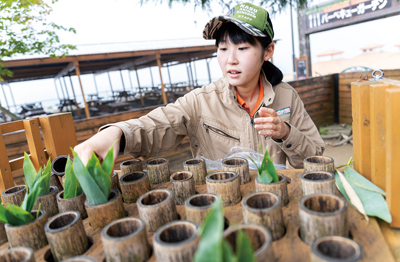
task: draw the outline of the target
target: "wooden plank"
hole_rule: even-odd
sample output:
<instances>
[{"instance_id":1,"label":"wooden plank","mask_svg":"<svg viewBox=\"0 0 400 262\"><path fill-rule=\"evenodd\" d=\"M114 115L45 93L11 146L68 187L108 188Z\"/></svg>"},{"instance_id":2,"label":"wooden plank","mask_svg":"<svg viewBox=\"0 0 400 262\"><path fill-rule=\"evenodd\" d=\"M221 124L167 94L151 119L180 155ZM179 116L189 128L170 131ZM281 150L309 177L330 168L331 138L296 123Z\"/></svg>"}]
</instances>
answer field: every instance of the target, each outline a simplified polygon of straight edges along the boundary
<instances>
[{"instance_id":1,"label":"wooden plank","mask_svg":"<svg viewBox=\"0 0 400 262\"><path fill-rule=\"evenodd\" d=\"M353 135L353 149L354 169L362 175L371 181L371 156L370 127L370 96L369 89L372 82L366 81L368 82L356 82L352 83L352 88L351 97L352 101Z\"/></svg>"},{"instance_id":2,"label":"wooden plank","mask_svg":"<svg viewBox=\"0 0 400 262\"><path fill-rule=\"evenodd\" d=\"M1 129L3 134L9 133L21 130L25 129L24 128L22 119L18 121L11 122L9 123L5 123L1 124Z\"/></svg>"},{"instance_id":3,"label":"wooden plank","mask_svg":"<svg viewBox=\"0 0 400 262\"><path fill-rule=\"evenodd\" d=\"M385 191L386 186L385 177L385 172L381 171L386 169L386 141L385 137L386 127L386 118L385 110L386 112L385 90L392 87L390 84L382 83L370 85L370 110L371 120L370 124L371 150L371 181L376 185Z\"/></svg>"},{"instance_id":4,"label":"wooden plank","mask_svg":"<svg viewBox=\"0 0 400 262\"><path fill-rule=\"evenodd\" d=\"M43 137L47 151L51 159L54 160L57 156L62 155L71 155L70 147L77 145L77 140L75 131L74 124L71 113L63 113L61 114L55 114L39 118L42 129Z\"/></svg>"},{"instance_id":5,"label":"wooden plank","mask_svg":"<svg viewBox=\"0 0 400 262\"><path fill-rule=\"evenodd\" d=\"M6 148L3 137L2 128L3 125L0 125L0 192L2 192L7 189L13 186L14 186L11 167L10 168L8 157L6 150Z\"/></svg>"},{"instance_id":6,"label":"wooden plank","mask_svg":"<svg viewBox=\"0 0 400 262\"><path fill-rule=\"evenodd\" d=\"M387 147L386 152L386 190L387 194L386 198L392 217L392 221L391 226L399 228L400 226L400 192L399 188L400 182L400 160L399 162L400 151L400 89L398 88L386 90L386 143Z\"/></svg>"},{"instance_id":7,"label":"wooden plank","mask_svg":"<svg viewBox=\"0 0 400 262\"><path fill-rule=\"evenodd\" d=\"M339 123L353 124L352 123L352 118L347 117L343 117L339 116Z\"/></svg>"},{"instance_id":8,"label":"wooden plank","mask_svg":"<svg viewBox=\"0 0 400 262\"><path fill-rule=\"evenodd\" d=\"M42 167L46 165L46 160L47 160L44 152L44 148L39 128L39 122L38 118L32 118L34 119L23 120L24 127L30 154L31 158L31 160L37 171L38 171L40 167ZM23 167L22 166L18 168L18 169Z\"/></svg>"}]
</instances>

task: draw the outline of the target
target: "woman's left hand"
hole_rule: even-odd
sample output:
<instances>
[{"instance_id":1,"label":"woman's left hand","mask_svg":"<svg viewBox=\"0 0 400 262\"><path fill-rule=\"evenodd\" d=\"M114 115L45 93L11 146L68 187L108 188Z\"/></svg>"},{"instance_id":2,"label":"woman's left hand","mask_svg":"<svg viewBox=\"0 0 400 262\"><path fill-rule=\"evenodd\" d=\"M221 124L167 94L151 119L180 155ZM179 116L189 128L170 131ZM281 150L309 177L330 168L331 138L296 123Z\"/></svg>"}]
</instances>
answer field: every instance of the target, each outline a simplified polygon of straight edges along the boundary
<instances>
[{"instance_id":1,"label":"woman's left hand","mask_svg":"<svg viewBox=\"0 0 400 262\"><path fill-rule=\"evenodd\" d=\"M270 136L275 139L286 140L289 135L290 127L286 124L285 124L274 110L270 108L262 107L259 111L260 117L254 119L255 125L255 129L259 130L259 134L265 136Z\"/></svg>"}]
</instances>

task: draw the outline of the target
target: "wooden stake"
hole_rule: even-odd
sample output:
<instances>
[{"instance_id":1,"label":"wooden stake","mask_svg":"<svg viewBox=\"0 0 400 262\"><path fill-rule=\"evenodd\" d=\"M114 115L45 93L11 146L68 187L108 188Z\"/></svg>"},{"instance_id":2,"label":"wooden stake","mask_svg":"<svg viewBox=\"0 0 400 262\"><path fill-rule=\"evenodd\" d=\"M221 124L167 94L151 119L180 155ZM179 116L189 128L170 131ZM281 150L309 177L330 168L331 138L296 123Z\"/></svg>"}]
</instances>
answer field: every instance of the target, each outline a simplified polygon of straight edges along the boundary
<instances>
[{"instance_id":1,"label":"wooden stake","mask_svg":"<svg viewBox=\"0 0 400 262\"><path fill-rule=\"evenodd\" d=\"M86 117L89 118L90 118L90 113L88 104L87 104L83 88L80 76L79 62L76 59L74 62L75 66L75 70L78 77L79 82L82 94L82 97L85 105L85 109Z\"/></svg>"}]
</instances>

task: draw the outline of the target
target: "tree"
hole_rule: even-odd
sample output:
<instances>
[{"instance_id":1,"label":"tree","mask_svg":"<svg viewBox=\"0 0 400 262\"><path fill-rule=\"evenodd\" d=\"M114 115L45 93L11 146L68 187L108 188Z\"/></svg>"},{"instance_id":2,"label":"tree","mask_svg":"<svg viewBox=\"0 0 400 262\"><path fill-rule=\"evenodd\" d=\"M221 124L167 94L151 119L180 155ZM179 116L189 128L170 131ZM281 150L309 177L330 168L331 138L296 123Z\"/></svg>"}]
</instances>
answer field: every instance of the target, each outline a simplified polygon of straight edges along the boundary
<instances>
[{"instance_id":1,"label":"tree","mask_svg":"<svg viewBox=\"0 0 400 262\"><path fill-rule=\"evenodd\" d=\"M76 32L73 28L66 28L46 20L46 16L50 14L52 10L51 6L42 0L0 0L0 81L4 81L3 76L12 76L12 72L5 67L6 63L5 58L12 58L21 55L30 55L35 54L48 55L51 57L67 56L69 50L77 49L75 46L61 43L56 31ZM52 0L51 3L53 4L59 0Z\"/></svg>"},{"instance_id":2,"label":"tree","mask_svg":"<svg viewBox=\"0 0 400 262\"><path fill-rule=\"evenodd\" d=\"M272 14L283 11L287 6L297 6L298 9L303 9L307 7L307 0L260 0L256 1L252 0L248 0L248 2L253 2L258 5L263 7L269 11ZM195 8L200 7L205 10L211 11L211 3L215 1L223 7L223 8L228 10L235 5L245 1L233 0L176 0L152 0L154 2L159 2L160 3L164 2L168 2L171 8L173 3L180 3L185 4L190 3L194 3ZM150 0L141 0L141 4L149 2Z\"/></svg>"}]
</instances>

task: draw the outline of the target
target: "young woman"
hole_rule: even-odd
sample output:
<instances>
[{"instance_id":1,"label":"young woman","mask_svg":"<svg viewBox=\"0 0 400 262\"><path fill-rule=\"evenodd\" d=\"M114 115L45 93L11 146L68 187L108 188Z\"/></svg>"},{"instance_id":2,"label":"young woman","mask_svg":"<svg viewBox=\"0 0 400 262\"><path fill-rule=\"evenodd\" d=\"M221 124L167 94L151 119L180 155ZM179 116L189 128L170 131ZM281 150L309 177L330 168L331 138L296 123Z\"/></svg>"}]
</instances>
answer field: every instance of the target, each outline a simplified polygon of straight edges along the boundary
<instances>
[{"instance_id":1,"label":"young woman","mask_svg":"<svg viewBox=\"0 0 400 262\"><path fill-rule=\"evenodd\" d=\"M268 12L264 9L249 3L244 3L235 6L227 15L214 18L204 27L203 38L216 40L218 62L224 76L215 82L190 92L175 102L164 107L160 107L142 117L101 127L101 132L74 148L85 164L93 151L101 158L105 157L107 151L116 140L121 140L114 148L116 157L118 152L144 158L160 156L177 146L185 136L189 136L193 157L200 156L213 160L223 158L234 145L257 150L260 143L264 151L267 146L276 164L286 164L287 159L292 167L301 168L305 157L312 155L322 155L324 148L324 144L315 125L305 110L303 104L296 91L289 84L282 82L282 72L269 61L274 54L273 29Z\"/></svg>"}]
</instances>

